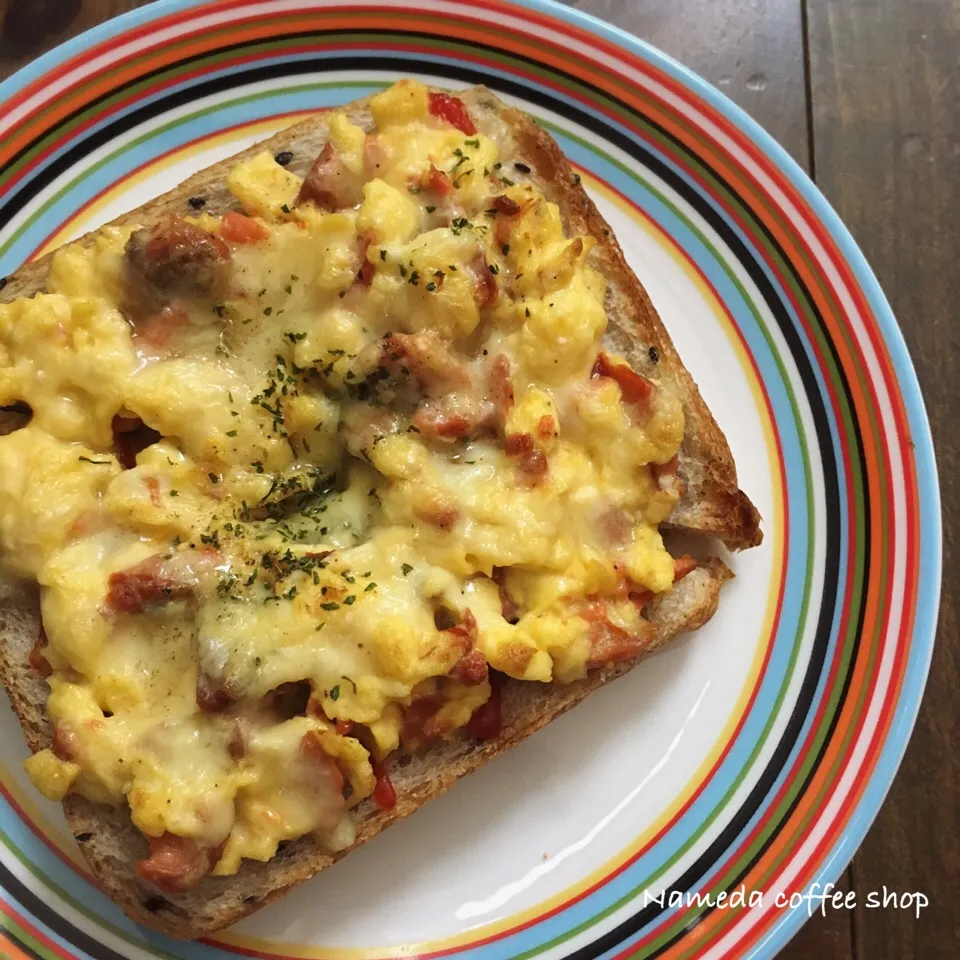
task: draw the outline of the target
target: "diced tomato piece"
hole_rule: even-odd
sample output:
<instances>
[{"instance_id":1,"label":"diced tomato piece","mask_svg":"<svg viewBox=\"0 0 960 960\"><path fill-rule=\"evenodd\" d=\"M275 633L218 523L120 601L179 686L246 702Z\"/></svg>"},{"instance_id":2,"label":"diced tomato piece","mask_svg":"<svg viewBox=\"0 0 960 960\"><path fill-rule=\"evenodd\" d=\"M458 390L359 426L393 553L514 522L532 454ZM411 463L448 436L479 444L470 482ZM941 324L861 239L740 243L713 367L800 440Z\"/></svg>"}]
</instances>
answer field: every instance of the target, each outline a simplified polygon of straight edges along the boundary
<instances>
[{"instance_id":1,"label":"diced tomato piece","mask_svg":"<svg viewBox=\"0 0 960 960\"><path fill-rule=\"evenodd\" d=\"M332 142L328 141L318 156L302 185L296 201L298 205L310 201L322 210L336 211L362 201L362 182L350 173ZM365 142L365 155L369 163L372 147L368 150Z\"/></svg>"},{"instance_id":2,"label":"diced tomato piece","mask_svg":"<svg viewBox=\"0 0 960 960\"><path fill-rule=\"evenodd\" d=\"M130 266L156 289L196 296L214 296L223 289L227 278L227 268L231 255L229 247L218 237L209 234L196 224L173 215L167 215L152 226L135 231L126 244L125 253Z\"/></svg>"},{"instance_id":3,"label":"diced tomato piece","mask_svg":"<svg viewBox=\"0 0 960 960\"><path fill-rule=\"evenodd\" d=\"M440 197L445 197L451 193L454 189L452 181L447 173L438 169L432 162L430 168L424 178L424 187Z\"/></svg>"},{"instance_id":4,"label":"diced tomato piece","mask_svg":"<svg viewBox=\"0 0 960 960\"><path fill-rule=\"evenodd\" d=\"M468 388L472 386L471 375L465 364L451 349L448 343L431 331L426 330L413 334L395 333L384 337L382 341L381 365L404 376L410 375L422 389L438 393L451 391L461 387Z\"/></svg>"},{"instance_id":5,"label":"diced tomato piece","mask_svg":"<svg viewBox=\"0 0 960 960\"><path fill-rule=\"evenodd\" d=\"M699 566L698 561L689 555L684 555L674 559L674 582L680 580Z\"/></svg>"},{"instance_id":6,"label":"diced tomato piece","mask_svg":"<svg viewBox=\"0 0 960 960\"><path fill-rule=\"evenodd\" d=\"M150 856L137 864L137 875L166 893L180 893L195 887L207 875L219 858L221 847L215 848L202 847L194 840L166 832L159 837L149 837L151 851Z\"/></svg>"},{"instance_id":7,"label":"diced tomato piece","mask_svg":"<svg viewBox=\"0 0 960 960\"><path fill-rule=\"evenodd\" d=\"M532 486L538 485L548 473L549 465L546 455L540 450L535 450L519 459L518 466L520 473L524 480Z\"/></svg>"},{"instance_id":8,"label":"diced tomato piece","mask_svg":"<svg viewBox=\"0 0 960 960\"><path fill-rule=\"evenodd\" d=\"M158 508L162 506L159 481L156 477L151 476L146 478L145 483L148 490L151 502L154 506Z\"/></svg>"},{"instance_id":9,"label":"diced tomato piece","mask_svg":"<svg viewBox=\"0 0 960 960\"><path fill-rule=\"evenodd\" d=\"M108 591L106 600L108 608L119 613L141 613L153 604L161 604L177 599L188 599L193 597L198 585L197 573L188 566L189 561L197 568L209 568L221 559L217 550L194 550L189 556L181 555L169 560L161 554L155 554L129 568L112 573L108 580Z\"/></svg>"},{"instance_id":10,"label":"diced tomato piece","mask_svg":"<svg viewBox=\"0 0 960 960\"><path fill-rule=\"evenodd\" d=\"M477 650L472 650L462 656L447 675L467 686L476 686L488 679L488 665L482 654Z\"/></svg>"},{"instance_id":11,"label":"diced tomato piece","mask_svg":"<svg viewBox=\"0 0 960 960\"><path fill-rule=\"evenodd\" d=\"M371 285L375 272L375 266L367 260L364 259L357 274L357 280L360 286L367 287Z\"/></svg>"},{"instance_id":12,"label":"diced tomato piece","mask_svg":"<svg viewBox=\"0 0 960 960\"><path fill-rule=\"evenodd\" d=\"M519 608L509 595L506 588L505 579L508 567L494 567L492 573L492 579L497 584L501 606L501 614L507 622L513 624L517 623L520 618L520 612Z\"/></svg>"},{"instance_id":13,"label":"diced tomato piece","mask_svg":"<svg viewBox=\"0 0 960 960\"><path fill-rule=\"evenodd\" d=\"M396 806L397 799L395 790L386 767L385 761L379 760L374 760L372 765L376 781L372 796L374 802L381 810L390 810Z\"/></svg>"},{"instance_id":14,"label":"diced tomato piece","mask_svg":"<svg viewBox=\"0 0 960 960\"><path fill-rule=\"evenodd\" d=\"M430 91L428 98L428 108L431 115L455 127L468 136L472 136L477 132L474 124L462 100L449 94L437 91Z\"/></svg>"},{"instance_id":15,"label":"diced tomato piece","mask_svg":"<svg viewBox=\"0 0 960 960\"><path fill-rule=\"evenodd\" d=\"M520 434L511 434L506 437L504 446L505 452L508 456L514 456L518 458L517 466L522 478L532 485L537 485L548 473L549 465L546 455L536 447L533 435L526 433Z\"/></svg>"},{"instance_id":16,"label":"diced tomato piece","mask_svg":"<svg viewBox=\"0 0 960 960\"><path fill-rule=\"evenodd\" d=\"M452 441L469 436L474 424L472 420L462 413L448 414L440 407L439 403L428 403L418 408L412 420L413 424L421 435L429 439Z\"/></svg>"},{"instance_id":17,"label":"diced tomato piece","mask_svg":"<svg viewBox=\"0 0 960 960\"><path fill-rule=\"evenodd\" d=\"M478 638L478 627L475 617L470 609L466 608L463 612L459 623L449 628L445 631L460 640L462 647L464 653L468 652L473 646Z\"/></svg>"},{"instance_id":18,"label":"diced tomato piece","mask_svg":"<svg viewBox=\"0 0 960 960\"><path fill-rule=\"evenodd\" d=\"M491 362L487 376L487 389L489 398L494 404L501 418L505 420L514 402L514 389L511 377L511 362L505 354L499 354Z\"/></svg>"},{"instance_id":19,"label":"diced tomato piece","mask_svg":"<svg viewBox=\"0 0 960 960\"><path fill-rule=\"evenodd\" d=\"M324 711L322 701L311 695L308 699L304 712L306 716L322 719L329 721L329 719ZM338 734L342 736L346 736L351 735L354 731L355 725L353 721L340 719L335 720L335 729Z\"/></svg>"},{"instance_id":20,"label":"diced tomato piece","mask_svg":"<svg viewBox=\"0 0 960 960\"><path fill-rule=\"evenodd\" d=\"M540 439L545 440L552 438L556 429L556 422L553 416L549 415L542 415L538 422L537 435Z\"/></svg>"},{"instance_id":21,"label":"diced tomato piece","mask_svg":"<svg viewBox=\"0 0 960 960\"><path fill-rule=\"evenodd\" d=\"M409 748L416 748L426 743L442 738L448 731L436 721L436 715L446 702L443 696L436 694L417 696L405 710L400 735L402 743Z\"/></svg>"},{"instance_id":22,"label":"diced tomato piece","mask_svg":"<svg viewBox=\"0 0 960 960\"><path fill-rule=\"evenodd\" d=\"M107 606L118 613L141 613L151 604L166 602L178 595L183 596L184 585L178 586L164 566L163 557L157 554L130 568L112 573L108 581Z\"/></svg>"},{"instance_id":23,"label":"diced tomato piece","mask_svg":"<svg viewBox=\"0 0 960 960\"><path fill-rule=\"evenodd\" d=\"M345 782L343 774L335 761L324 749L315 731L307 731L300 740L300 754L315 767L315 771L324 779L329 779L336 792L342 794Z\"/></svg>"},{"instance_id":24,"label":"diced tomato piece","mask_svg":"<svg viewBox=\"0 0 960 960\"><path fill-rule=\"evenodd\" d=\"M369 261L367 257L367 252L373 239L369 233L366 233L359 238L358 245L360 265L356 276L356 280L359 285L363 287L368 287L372 283L376 270L374 264Z\"/></svg>"},{"instance_id":25,"label":"diced tomato piece","mask_svg":"<svg viewBox=\"0 0 960 960\"><path fill-rule=\"evenodd\" d=\"M648 405L655 392L655 384L651 381L634 371L628 366L624 364L614 363L605 352L600 351L592 371L592 377L607 377L616 381L620 388L623 401L631 404Z\"/></svg>"},{"instance_id":26,"label":"diced tomato piece","mask_svg":"<svg viewBox=\"0 0 960 960\"><path fill-rule=\"evenodd\" d=\"M532 452L534 449L534 438L532 434L526 433L515 433L506 435L504 443L504 451L509 456L518 456Z\"/></svg>"},{"instance_id":27,"label":"diced tomato piece","mask_svg":"<svg viewBox=\"0 0 960 960\"><path fill-rule=\"evenodd\" d=\"M488 680L488 666L484 657L475 647L478 636L477 622L471 610L467 607L462 614L461 622L445 631L460 642L462 655L449 672L448 676L468 686L474 686Z\"/></svg>"},{"instance_id":28,"label":"diced tomato piece","mask_svg":"<svg viewBox=\"0 0 960 960\"><path fill-rule=\"evenodd\" d=\"M330 720L323 708L323 702L315 697L311 695L307 701L307 705L303 712L305 716L314 717L319 720ZM362 726L355 734L354 729L355 725L352 720L334 720L334 727L341 737L348 737L352 734L359 737L363 731Z\"/></svg>"},{"instance_id":29,"label":"diced tomato piece","mask_svg":"<svg viewBox=\"0 0 960 960\"><path fill-rule=\"evenodd\" d=\"M655 625L647 621L641 621L635 633L629 633L610 620L607 602L599 598L594 598L579 613L580 617L590 623L589 638L591 650L586 666L590 669L635 658L645 650L653 639L656 631ZM642 607L643 597L639 594L635 597L631 594L629 598Z\"/></svg>"},{"instance_id":30,"label":"diced tomato piece","mask_svg":"<svg viewBox=\"0 0 960 960\"><path fill-rule=\"evenodd\" d=\"M471 392L451 392L440 398L426 400L417 409L412 419L413 424L424 438L452 441L460 438L474 436L485 430L493 428L493 407L489 404L481 404Z\"/></svg>"},{"instance_id":31,"label":"diced tomato piece","mask_svg":"<svg viewBox=\"0 0 960 960\"><path fill-rule=\"evenodd\" d=\"M187 325L189 321L189 315L183 307L178 305L166 305L158 312L152 314L145 319L135 324L135 335L137 339L156 349L161 349L167 347L176 331Z\"/></svg>"},{"instance_id":32,"label":"diced tomato piece","mask_svg":"<svg viewBox=\"0 0 960 960\"><path fill-rule=\"evenodd\" d=\"M607 618L607 607L605 602L594 595L588 598L588 601L579 613L580 617L590 623L600 621Z\"/></svg>"},{"instance_id":33,"label":"diced tomato piece","mask_svg":"<svg viewBox=\"0 0 960 960\"><path fill-rule=\"evenodd\" d=\"M222 218L219 232L225 241L241 245L261 243L269 238L269 231L261 224L249 217L234 211L227 211Z\"/></svg>"},{"instance_id":34,"label":"diced tomato piece","mask_svg":"<svg viewBox=\"0 0 960 960\"><path fill-rule=\"evenodd\" d=\"M76 762L79 757L79 739L75 731L60 723L55 726L51 747L52 751L59 759L69 762Z\"/></svg>"},{"instance_id":35,"label":"diced tomato piece","mask_svg":"<svg viewBox=\"0 0 960 960\"><path fill-rule=\"evenodd\" d=\"M233 698L223 684L218 680L201 671L198 675L196 689L196 702L202 713L213 714L224 712L231 703Z\"/></svg>"},{"instance_id":36,"label":"diced tomato piece","mask_svg":"<svg viewBox=\"0 0 960 960\"><path fill-rule=\"evenodd\" d=\"M480 254L468 266L474 280L474 287L473 294L475 304L480 311L498 297L499 288L495 277L492 273L484 255Z\"/></svg>"},{"instance_id":37,"label":"diced tomato piece","mask_svg":"<svg viewBox=\"0 0 960 960\"><path fill-rule=\"evenodd\" d=\"M466 728L471 737L482 740L490 740L495 739L502 733L502 702L501 689L505 681L505 676L497 671L490 671L491 694L489 699L474 712Z\"/></svg>"},{"instance_id":38,"label":"diced tomato piece","mask_svg":"<svg viewBox=\"0 0 960 960\"><path fill-rule=\"evenodd\" d=\"M47 677L52 674L52 668L43 653L48 644L48 639L43 626L41 622L37 639L29 655L29 661L31 666L42 676Z\"/></svg>"},{"instance_id":39,"label":"diced tomato piece","mask_svg":"<svg viewBox=\"0 0 960 960\"><path fill-rule=\"evenodd\" d=\"M641 610L654 599L654 593L649 590L643 590L641 591L630 591L628 594L629 599L637 608Z\"/></svg>"},{"instance_id":40,"label":"diced tomato piece","mask_svg":"<svg viewBox=\"0 0 960 960\"><path fill-rule=\"evenodd\" d=\"M616 625L605 616L592 621L589 636L591 651L586 665L589 669L632 659L638 656L649 646L655 632L654 625L643 620L643 629L634 634L629 633Z\"/></svg>"}]
</instances>

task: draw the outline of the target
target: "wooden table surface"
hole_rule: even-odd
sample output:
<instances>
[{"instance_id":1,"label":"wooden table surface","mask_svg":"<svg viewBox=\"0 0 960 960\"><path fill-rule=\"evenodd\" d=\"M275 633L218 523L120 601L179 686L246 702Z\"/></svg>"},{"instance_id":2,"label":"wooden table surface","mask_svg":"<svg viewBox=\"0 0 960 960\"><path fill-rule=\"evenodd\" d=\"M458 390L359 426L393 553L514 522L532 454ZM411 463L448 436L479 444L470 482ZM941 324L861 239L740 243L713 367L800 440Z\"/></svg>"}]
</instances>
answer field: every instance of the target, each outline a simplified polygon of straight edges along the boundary
<instances>
[{"instance_id":1,"label":"wooden table surface","mask_svg":"<svg viewBox=\"0 0 960 960\"><path fill-rule=\"evenodd\" d=\"M814 178L853 233L879 277L903 329L923 388L937 448L945 525L943 598L937 647L918 723L898 776L880 814L843 880L862 906L867 892L883 888L925 892L932 902L918 922L910 911L854 909L814 917L781 955L789 960L957 960L960 950L960 578L950 573L960 561L960 369L960 0L575 0L574 5L624 28L658 46L718 86L769 130ZM1 0L0 78L53 44L148 0Z\"/></svg>"}]
</instances>

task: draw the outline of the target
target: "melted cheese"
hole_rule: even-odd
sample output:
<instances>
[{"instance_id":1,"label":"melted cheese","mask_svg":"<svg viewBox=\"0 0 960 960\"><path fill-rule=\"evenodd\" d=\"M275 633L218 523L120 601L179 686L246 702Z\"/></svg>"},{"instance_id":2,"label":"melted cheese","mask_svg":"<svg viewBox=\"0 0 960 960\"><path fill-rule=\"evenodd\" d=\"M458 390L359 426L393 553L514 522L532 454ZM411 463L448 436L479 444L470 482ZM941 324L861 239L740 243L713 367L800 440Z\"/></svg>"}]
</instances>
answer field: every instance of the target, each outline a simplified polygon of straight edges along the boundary
<instances>
[{"instance_id":1,"label":"melted cheese","mask_svg":"<svg viewBox=\"0 0 960 960\"><path fill-rule=\"evenodd\" d=\"M684 434L681 404L662 386L645 412L626 404L615 379L590 377L606 322L604 278L589 264L593 240L567 235L558 209L529 184L509 182L510 134L493 123L471 137L429 115L426 88L405 81L372 98L373 134L334 114L329 129L347 176L363 180L357 204L335 213L296 203L302 182L264 152L233 169L227 187L264 233L257 243L231 243L230 287L218 298L179 294L176 330L127 322L124 249L133 229L104 228L92 246L68 246L54 256L46 294L0 306L0 403L29 403L33 421L0 440L0 541L5 569L39 581L52 669L49 715L73 744L67 758L45 750L27 762L28 772L46 796L59 799L72 789L101 802L128 803L136 826L154 838L168 832L224 848L216 873L234 873L243 858L270 859L280 841L316 831L333 849L349 841L349 826L300 756L305 736L315 736L350 781L352 804L373 791L370 747L378 759L398 746L405 713L418 698L443 694L435 722L449 736L491 695L489 682L466 684L448 676L465 650L437 612L476 620L475 647L490 666L520 680L569 682L583 676L592 651L588 605L608 602L611 621L623 632L643 626L621 587L663 592L673 583L673 565L656 529L677 495L660 489L647 465L673 458ZM507 361L515 399L499 424L463 439L425 436L413 423L423 403L487 404L490 364L501 355ZM133 611L110 606L111 577L156 558L177 565L208 557L185 590ZM115 454L111 424L117 415L138 418L161 435L124 471ZM305 682L316 705L307 716L277 717L267 707L278 686ZM383 354L397 334L444 346L440 359ZM198 682L229 690L231 709L211 712L198 706ZM510 197L523 211L503 227L489 205L494 195ZM538 473L525 476L509 438L520 437ZM424 183L444 174L453 192L434 196ZM504 619L502 589L521 611L517 623ZM220 219L204 214L193 223L217 235ZM230 751L239 730L245 738L241 758ZM349 723L366 726L369 738L350 736Z\"/></svg>"}]
</instances>

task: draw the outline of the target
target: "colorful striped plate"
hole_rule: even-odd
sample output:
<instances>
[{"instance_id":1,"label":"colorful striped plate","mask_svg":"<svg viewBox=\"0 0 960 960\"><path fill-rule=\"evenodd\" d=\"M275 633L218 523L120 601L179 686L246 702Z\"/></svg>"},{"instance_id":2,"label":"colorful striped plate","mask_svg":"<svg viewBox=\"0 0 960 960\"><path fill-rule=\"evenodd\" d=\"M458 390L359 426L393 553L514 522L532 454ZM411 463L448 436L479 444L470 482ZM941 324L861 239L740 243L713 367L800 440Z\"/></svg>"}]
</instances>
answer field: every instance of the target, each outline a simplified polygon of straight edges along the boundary
<instances>
[{"instance_id":1,"label":"colorful striped plate","mask_svg":"<svg viewBox=\"0 0 960 960\"><path fill-rule=\"evenodd\" d=\"M135 927L94 887L58 810L33 793L20 770L25 748L12 716L4 715L0 763L0 948L11 956L224 958L234 955L362 960L391 957L769 957L809 916L802 892L839 876L873 819L895 772L918 708L932 647L940 574L939 503L932 446L918 386L898 328L869 267L835 214L786 153L720 93L660 53L612 27L544 0L270 0L161 0L108 23L41 58L0 87L0 269L7 270L151 197L306 113L361 97L406 74L451 87L482 82L533 114L561 143L612 225L730 441L745 488L765 516L765 544L735 559L737 576L709 627L666 651L280 903L206 942L183 944Z\"/></svg>"}]
</instances>

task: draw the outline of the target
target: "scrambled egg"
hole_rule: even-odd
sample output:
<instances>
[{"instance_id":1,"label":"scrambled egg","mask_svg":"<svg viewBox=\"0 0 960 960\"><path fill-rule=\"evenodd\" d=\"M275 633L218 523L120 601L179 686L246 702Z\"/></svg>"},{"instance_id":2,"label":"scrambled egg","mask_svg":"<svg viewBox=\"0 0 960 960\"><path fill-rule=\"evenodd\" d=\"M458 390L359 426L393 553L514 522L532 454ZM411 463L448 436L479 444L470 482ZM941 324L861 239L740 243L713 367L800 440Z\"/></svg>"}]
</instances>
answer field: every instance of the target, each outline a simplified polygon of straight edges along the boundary
<instances>
[{"instance_id":1,"label":"scrambled egg","mask_svg":"<svg viewBox=\"0 0 960 960\"><path fill-rule=\"evenodd\" d=\"M381 768L385 756L462 730L486 737L499 674L530 682L573 681L601 664L636 655L651 638L643 604L672 586L676 569L656 530L678 496L670 472L685 428L678 399L598 348L606 323L604 278L590 265L593 239L567 235L559 210L532 184L504 126L472 120L460 101L407 80L372 98L370 130L334 113L328 146L303 180L267 152L237 164L226 182L242 210L219 217L193 210L145 228L105 227L92 244L67 246L54 257L46 293L0 306L0 404L27 404L30 423L0 439L0 545L6 570L40 583L44 628L38 663L50 673L49 714L57 730L54 746L26 761L33 782L50 799L75 791L97 802L128 804L135 824L161 849L201 851L202 870L170 876L155 859L143 863L143 875L165 889L184 888L208 870L230 875L244 858L268 860L281 841L313 832L333 849L351 843L349 808L372 794L382 806L393 802Z\"/></svg>"}]
</instances>

